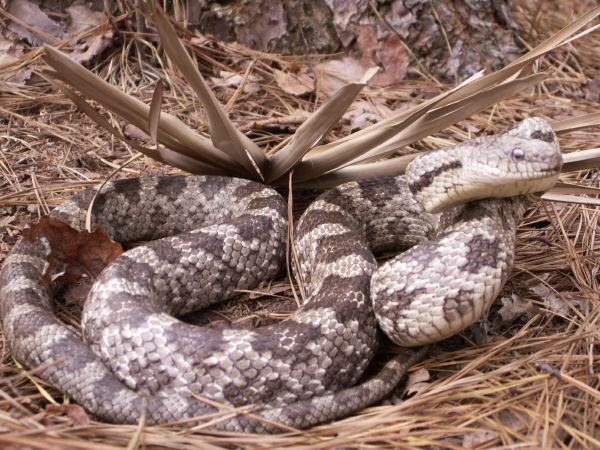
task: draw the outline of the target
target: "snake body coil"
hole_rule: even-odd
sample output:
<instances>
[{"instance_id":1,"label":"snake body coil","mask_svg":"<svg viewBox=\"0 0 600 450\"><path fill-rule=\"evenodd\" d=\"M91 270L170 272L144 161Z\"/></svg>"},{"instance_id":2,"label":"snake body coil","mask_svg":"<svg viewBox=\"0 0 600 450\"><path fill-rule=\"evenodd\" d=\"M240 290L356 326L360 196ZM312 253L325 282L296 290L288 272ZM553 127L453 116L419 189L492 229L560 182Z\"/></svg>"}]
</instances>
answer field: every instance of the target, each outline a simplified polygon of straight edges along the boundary
<instances>
[{"instance_id":1,"label":"snake body coil","mask_svg":"<svg viewBox=\"0 0 600 450\"><path fill-rule=\"evenodd\" d=\"M117 241L158 240L125 253L103 272L88 296L82 318L83 341L52 314L52 287L38 284L48 249L45 241L19 242L6 259L0 277L3 330L14 356L31 368L40 368L38 375L106 422L136 423L145 411L149 424L186 420L219 411L212 402L238 407L257 403L265 408L212 423L213 428L236 431L273 432L282 427L303 428L349 415L383 398L395 387L405 370L424 354L422 349L410 350L390 361L376 377L353 388L374 356L378 341L376 315L383 330L399 345L414 346L443 339L473 323L489 306L511 271L516 225L529 203L554 183L563 161L550 125L539 119L529 119L497 136L479 139L426 154L412 163L407 177L364 180L343 185L324 194L307 209L295 228L296 273L302 280L306 300L299 310L282 323L253 330L218 330L195 327L172 318L232 296L239 289L250 289L279 272L285 259L286 205L277 192L253 182L221 177L181 177L119 181L104 188L96 200L93 219ZM81 229L93 190L87 190L59 206L52 214ZM372 251L413 248L378 270ZM442 214L436 212L469 203ZM452 224L431 240L446 223ZM509 198L482 200L493 195Z\"/></svg>"}]
</instances>

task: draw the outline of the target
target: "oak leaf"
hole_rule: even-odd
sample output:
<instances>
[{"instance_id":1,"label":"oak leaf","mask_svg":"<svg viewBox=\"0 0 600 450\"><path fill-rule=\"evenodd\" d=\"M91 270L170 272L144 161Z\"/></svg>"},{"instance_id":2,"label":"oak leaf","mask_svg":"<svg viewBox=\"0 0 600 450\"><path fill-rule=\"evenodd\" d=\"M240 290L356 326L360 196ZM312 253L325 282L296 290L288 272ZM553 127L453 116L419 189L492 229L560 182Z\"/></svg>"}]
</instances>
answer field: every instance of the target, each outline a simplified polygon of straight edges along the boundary
<instances>
[{"instance_id":1,"label":"oak leaf","mask_svg":"<svg viewBox=\"0 0 600 450\"><path fill-rule=\"evenodd\" d=\"M70 282L85 277L96 279L103 269L124 252L121 245L111 240L105 230L98 226L91 232L77 230L66 223L52 216L43 216L38 223L27 224L22 233L25 240L30 243L42 238L48 241L50 250L46 257L47 262L39 282L41 284L47 284L53 281ZM61 264L61 272L55 274L56 262Z\"/></svg>"},{"instance_id":2,"label":"oak leaf","mask_svg":"<svg viewBox=\"0 0 600 450\"><path fill-rule=\"evenodd\" d=\"M82 407L78 405L48 405L46 408L46 412L49 414L65 414L73 421L74 425L79 426L87 426L90 422L90 418Z\"/></svg>"}]
</instances>

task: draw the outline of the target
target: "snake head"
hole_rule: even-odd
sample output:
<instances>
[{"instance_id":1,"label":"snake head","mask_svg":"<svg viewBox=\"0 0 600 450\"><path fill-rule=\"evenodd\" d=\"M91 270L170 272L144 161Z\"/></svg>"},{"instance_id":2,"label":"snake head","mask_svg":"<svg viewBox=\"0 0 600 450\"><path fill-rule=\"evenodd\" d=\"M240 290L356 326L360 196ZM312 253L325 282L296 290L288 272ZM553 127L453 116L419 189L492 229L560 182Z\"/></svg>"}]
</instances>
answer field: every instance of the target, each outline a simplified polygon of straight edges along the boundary
<instances>
[{"instance_id":1,"label":"snake head","mask_svg":"<svg viewBox=\"0 0 600 450\"><path fill-rule=\"evenodd\" d=\"M558 178L562 165L562 157L556 136L547 122L538 118L525 120L497 135L479 138L453 146L428 152L414 159L408 167L406 175L409 186L414 195L427 211L433 213L442 212L464 203L487 198L499 198L543 193L551 188Z\"/></svg>"}]
</instances>

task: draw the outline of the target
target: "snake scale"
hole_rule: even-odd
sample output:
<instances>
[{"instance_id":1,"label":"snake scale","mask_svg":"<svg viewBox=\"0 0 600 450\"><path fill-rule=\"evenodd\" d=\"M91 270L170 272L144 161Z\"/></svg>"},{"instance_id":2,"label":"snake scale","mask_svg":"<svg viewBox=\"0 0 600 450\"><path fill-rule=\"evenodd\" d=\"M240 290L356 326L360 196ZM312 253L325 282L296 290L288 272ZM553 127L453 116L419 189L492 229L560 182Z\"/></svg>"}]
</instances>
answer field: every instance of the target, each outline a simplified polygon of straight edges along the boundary
<instances>
[{"instance_id":1,"label":"snake scale","mask_svg":"<svg viewBox=\"0 0 600 450\"><path fill-rule=\"evenodd\" d=\"M309 206L294 228L295 272L304 287L305 302L291 317L274 325L251 330L221 330L192 326L174 318L254 287L278 273L285 263L288 206L274 190L250 181L221 177L170 177L121 180L104 186L95 201L92 218L118 242L154 241L125 253L105 269L93 286L84 305L81 335L57 319L52 312L52 297L59 286L38 284L48 252L47 241L18 242L7 258L0 274L0 301L4 334L14 357L101 420L117 423L137 423L144 414L149 425L178 421L189 425L211 417L210 426L218 430L272 433L287 427L303 428L344 417L382 399L393 390L406 370L425 354L422 345L451 336L473 323L486 311L508 277L512 266L516 227L526 208L555 182L563 162L554 133L547 122L532 117L494 136L480 138L419 156L408 166L407 175L350 182L328 191ZM378 323L395 343L410 348L390 360L375 376L357 385L378 348ZM50 213L78 228L83 228L86 209L98 187L75 195ZM378 268L373 251L410 249ZM231 413L217 417L222 408Z\"/></svg>"}]
</instances>

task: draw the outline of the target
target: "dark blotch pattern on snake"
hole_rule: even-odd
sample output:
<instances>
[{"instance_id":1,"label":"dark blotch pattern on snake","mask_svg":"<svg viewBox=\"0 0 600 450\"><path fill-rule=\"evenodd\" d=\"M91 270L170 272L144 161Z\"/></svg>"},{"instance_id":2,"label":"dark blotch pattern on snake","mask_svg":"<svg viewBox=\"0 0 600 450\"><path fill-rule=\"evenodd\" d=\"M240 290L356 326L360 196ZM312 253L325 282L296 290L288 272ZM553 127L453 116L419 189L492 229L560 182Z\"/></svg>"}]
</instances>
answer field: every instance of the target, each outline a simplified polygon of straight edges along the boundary
<instances>
[{"instance_id":1,"label":"dark blotch pattern on snake","mask_svg":"<svg viewBox=\"0 0 600 450\"><path fill-rule=\"evenodd\" d=\"M14 357L31 368L40 368L38 375L104 421L136 424L144 411L150 424L184 421L220 411L201 398L231 406L263 405L210 424L214 429L273 433L283 427L304 428L350 415L390 394L407 368L424 355L424 349L408 350L392 360L373 378L356 386L378 347L377 317L383 330L398 344L411 347L437 341L463 330L487 310L511 271L516 225L527 206L554 183L563 162L550 126L540 119L529 119L501 134L424 154L412 162L406 177L380 178L348 183L325 193L309 207L295 227L296 275L302 279L306 298L300 309L284 322L253 330L217 330L189 326L173 317L213 304L279 273L285 260L287 205L275 191L253 182L222 177L183 177L125 180L106 185L95 202L93 220L119 242L160 239L127 252L105 270L94 285L85 304L82 319L83 340L52 314L52 296L57 286L38 285L48 249L46 242L18 243L6 259L0 277L3 330ZM83 226L86 208L95 192L93 188L76 195L51 213L78 228ZM372 251L410 249L378 270Z\"/></svg>"}]
</instances>

